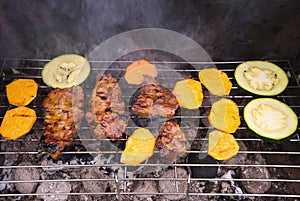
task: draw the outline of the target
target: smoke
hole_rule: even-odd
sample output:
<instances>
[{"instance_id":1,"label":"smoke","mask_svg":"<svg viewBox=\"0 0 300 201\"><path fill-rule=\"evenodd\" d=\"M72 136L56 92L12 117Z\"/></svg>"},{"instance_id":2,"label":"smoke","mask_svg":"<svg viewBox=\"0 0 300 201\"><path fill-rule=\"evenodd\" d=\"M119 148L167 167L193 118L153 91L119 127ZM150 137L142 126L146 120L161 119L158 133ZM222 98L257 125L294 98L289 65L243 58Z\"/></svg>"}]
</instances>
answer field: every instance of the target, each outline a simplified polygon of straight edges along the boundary
<instances>
[{"instance_id":1,"label":"smoke","mask_svg":"<svg viewBox=\"0 0 300 201\"><path fill-rule=\"evenodd\" d=\"M164 29L147 28L125 32L115 36L107 40L98 46L85 57L91 62L92 68L94 72L109 73L115 74L121 88L124 96L129 97L125 99L125 103L128 109L129 104L129 100L140 86L128 86L124 77L124 73L126 68L133 60L146 59L155 64L158 71L158 75L156 79L160 85L172 91L176 82L192 76L183 71L189 69L196 74L208 64L212 67L212 61L210 57L202 47L190 38L176 32ZM194 139L198 132L197 128L200 123L200 118L181 118L180 123L181 127L185 129L186 138L190 139ZM181 116L188 117L195 117L199 116L199 110L190 110L181 108ZM153 155L148 162L153 163L166 164L171 163L159 155ZM149 130L154 126L159 128L166 119L160 118L153 118ZM156 166L148 166L145 168L132 169L132 171L137 171L145 173L157 170ZM89 142L82 141L87 150L96 151L97 147ZM108 150L114 150L117 148L112 144L110 145L108 140L105 146L112 146ZM92 85L94 79L84 83L83 87L89 85L88 82ZM80 133L79 136L85 138L86 133ZM118 163L118 157L116 157L113 163ZM118 62L124 63L122 68ZM133 125L134 122L127 123ZM120 69L113 71L114 68ZM189 149L191 144L187 145ZM126 134L131 135L131 133Z\"/></svg>"}]
</instances>

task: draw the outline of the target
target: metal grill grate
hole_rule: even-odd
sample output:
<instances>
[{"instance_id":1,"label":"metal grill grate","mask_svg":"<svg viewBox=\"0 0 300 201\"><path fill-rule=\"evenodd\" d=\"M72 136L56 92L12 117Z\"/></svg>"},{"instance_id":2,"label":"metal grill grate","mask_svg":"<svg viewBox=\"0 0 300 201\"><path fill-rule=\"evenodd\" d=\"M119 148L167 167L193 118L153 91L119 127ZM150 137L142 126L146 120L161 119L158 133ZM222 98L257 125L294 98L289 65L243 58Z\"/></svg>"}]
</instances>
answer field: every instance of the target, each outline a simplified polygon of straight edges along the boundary
<instances>
[{"instance_id":1,"label":"metal grill grate","mask_svg":"<svg viewBox=\"0 0 300 201\"><path fill-rule=\"evenodd\" d=\"M300 163L299 159L300 151L299 145L300 141L298 128L297 133L293 138L282 144L276 144L265 142L257 138L249 132L241 116L242 123L235 135L237 141L241 141L249 145L247 151L240 151L239 154L246 154L253 155L260 154L265 158L266 163L241 164L237 163L233 164L225 164L221 163L213 164L194 164L182 162L169 165L174 171L174 178L164 177L139 175L138 177L129 177L129 173L126 166L118 163L110 164L73 164L69 162L63 163L56 163L48 165L41 164L39 159L43 154L39 148L39 144L43 131L43 120L42 115L41 102L46 95L51 89L42 82L41 75L41 71L44 65L48 60L39 59L33 60L31 59L27 60L1 59L0 78L0 121L2 121L4 115L7 110L14 107L8 103L5 92L5 86L16 78L33 78L39 85L38 96L28 107L35 109L37 113L38 118L31 132L25 136L15 141L7 141L0 137L1 148L0 156L3 160L0 164L0 169L2 173L2 185L6 185L20 183L65 182L108 181L116 183L116 188L115 192L82 192L58 193L61 195L66 194L75 200L79 200L81 195L103 195L112 196L117 199L122 200L132 199L138 195L148 195L154 200L164 200L164 196L168 195L173 195L184 196L186 200L196 200L200 197L210 199L224 198L227 199L254 199L259 197L266 198L279 197L292 200L300 198ZM75 178L74 177L59 179L48 179L28 180L24 181L11 179L4 180L4 172L20 168L51 168L71 170L81 168L109 168L113 166L125 169L121 175L116 172L112 178L84 179L79 177ZM280 176L274 175L267 179L251 178L239 178L237 175L232 178L191 178L190 172L186 177L182 178L177 175L177 169L182 167L189 170L192 167L216 167L226 169L226 167L236 168L243 167L265 167L275 174L281 172ZM265 193L248 193L243 190L243 194L223 192L196 192L190 187L196 183L207 182L223 182L221 181L239 183L245 181L271 182L279 188L276 190L270 190ZM300 87L297 73L297 69L293 68L290 62L285 60L271 61L280 66L286 71L289 76L289 84L286 90L275 98L288 104L298 115L300 111ZM242 61L235 61L233 62L194 62L189 64L203 66L216 65L221 70L227 73L233 84L232 91L228 97L237 103L242 115L243 108L251 99L256 98L239 88L233 76L235 68ZM176 193L154 192L150 191L146 192L135 192L129 190L128 185L133 182L144 181L167 181L170 180L176 181ZM7 190L1 190L0 198L17 198L45 195L54 195L58 192L46 193L36 193L22 194L13 189ZM75 150L61 152L64 155L81 156L93 153L96 154L121 154L121 151L111 150L91 151L93 150ZM207 141L205 136L200 133L206 133L210 128L201 124L197 127L198 133L197 138L187 139L191 142L203 142ZM107 70L97 68L97 64L102 63L111 63L107 61L93 61L91 75ZM188 74L194 78L198 70L190 69L177 69L176 71L183 74ZM17 165L25 158L33 158L36 164L29 166L24 166ZM180 116L180 118L187 118L204 120L208 117L206 113L200 113L199 115L193 116ZM76 138L73 143L102 141L92 138ZM201 149L193 149L186 152L189 154L206 154L208 151ZM169 65L186 64L183 62L159 62L151 61L154 63L168 66ZM178 189L178 183L183 182L188 186L187 190L183 192ZM279 190L281 185L292 186L294 190L290 191ZM202 110L210 110L210 103L202 106ZM117 72L121 72L125 69L117 67L110 70ZM153 164L149 163L145 166L165 166L165 164ZM84 132L89 130L89 126L83 125L81 129ZM138 127L132 126L128 126L127 133ZM168 70L158 68L158 73L164 72L168 73ZM183 131L190 129L189 125L182 127ZM118 63L128 65L129 61L121 61ZM206 100L210 98L208 93L203 95ZM160 79L174 79L171 77L163 77ZM123 98L129 98L125 93ZM90 99L88 93L86 99ZM4 159L9 162L4 163Z\"/></svg>"}]
</instances>

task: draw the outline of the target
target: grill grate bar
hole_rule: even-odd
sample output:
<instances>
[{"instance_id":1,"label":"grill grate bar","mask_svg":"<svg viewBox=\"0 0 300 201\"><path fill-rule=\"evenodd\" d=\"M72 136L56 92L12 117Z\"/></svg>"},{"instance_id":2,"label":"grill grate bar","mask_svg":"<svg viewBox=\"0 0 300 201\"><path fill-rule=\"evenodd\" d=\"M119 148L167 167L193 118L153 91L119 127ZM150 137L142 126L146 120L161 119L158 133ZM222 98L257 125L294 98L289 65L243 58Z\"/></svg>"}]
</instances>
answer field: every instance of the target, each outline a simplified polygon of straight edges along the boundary
<instances>
[{"instance_id":1,"label":"grill grate bar","mask_svg":"<svg viewBox=\"0 0 300 201\"><path fill-rule=\"evenodd\" d=\"M117 153L121 154L122 151L118 151L113 150L109 151L79 151L81 152L75 151L66 151L61 154L65 154L63 155L71 154L113 154ZM300 155L300 152L291 152L273 151L239 151L240 154L246 153L249 154L277 154L281 155L283 154L296 155ZM33 155L40 154L44 152L30 151L19 151L17 152L0 152L0 155L14 155L18 154ZM207 151L187 151L184 153L207 153ZM154 151L154 153L158 154L160 152L158 151Z\"/></svg>"},{"instance_id":2,"label":"grill grate bar","mask_svg":"<svg viewBox=\"0 0 300 201\"><path fill-rule=\"evenodd\" d=\"M2 181L3 184L12 183L31 183L52 182L63 182L65 181L70 182L91 181L116 181L118 185L121 181L128 181L126 182L133 181L174 181L178 182L181 181L185 181L188 179L186 178L142 178L122 179L118 179L116 175L114 179L91 179L93 178L87 179L63 179L43 180L25 180L27 181L22 180L18 180ZM255 182L259 181L270 182L285 182L296 183L300 183L300 180L286 179L254 179L250 178L244 179L235 179L237 178L230 179L216 178L218 179L210 178L190 178L190 181L238 181L236 182L245 181L251 181ZM177 189L176 192L179 192L178 187L177 185Z\"/></svg>"},{"instance_id":3,"label":"grill grate bar","mask_svg":"<svg viewBox=\"0 0 300 201\"><path fill-rule=\"evenodd\" d=\"M89 141L93 142L97 141L99 142L106 141L110 141L110 139L100 139L86 138L84 139L74 139L74 142L78 142ZM235 137L236 141L254 141L263 142L263 140L256 138L236 138ZM34 138L32 139L16 140L13 142L40 142L40 139ZM208 141L208 139L206 138L194 138L196 139L187 138L187 141ZM291 142L300 142L300 140L296 134L296 139L292 139L288 140ZM1 139L0 142L7 142L7 140L5 140ZM126 141L126 139L118 139L121 141ZM2 153L1 151L0 154ZM287 152L282 152L285 153ZM42 130L41 128L40 130Z\"/></svg>"},{"instance_id":4,"label":"grill grate bar","mask_svg":"<svg viewBox=\"0 0 300 201\"><path fill-rule=\"evenodd\" d=\"M156 163L154 164L149 163L145 164L142 164L136 165L141 167L146 166L153 167L160 166L164 166L168 165L170 167L237 167L235 166L242 167L258 167L277 168L300 168L300 165L279 165L257 164L187 164L189 163L181 164L175 164L177 165L171 164L164 164ZM112 164L90 165L89 164L79 165L70 165L64 164L66 165L61 164L63 165L41 165L21 166L13 166L9 165L5 166L0 166L0 169L7 169L28 168L71 168L90 167L111 167L112 165ZM120 167L127 167L126 165L122 164L113 164L113 165L113 166Z\"/></svg>"},{"instance_id":5,"label":"grill grate bar","mask_svg":"<svg viewBox=\"0 0 300 201\"><path fill-rule=\"evenodd\" d=\"M201 196L214 196L235 197L274 197L281 198L279 197L286 198L300 198L300 195L294 194L249 194L245 193L241 194L225 193L201 193ZM71 195L76 196L83 195L82 193L67 193L61 192L59 193L36 193L16 194L17 193L9 194L0 194L0 197L17 196L45 196L66 195ZM161 196L166 195L185 195L185 193L164 193L144 192L140 193L136 192L120 192L120 195L157 195ZM84 195L115 195L117 194L113 192L97 192L91 193L85 192ZM191 193L190 191L189 196L199 196L199 194L197 193Z\"/></svg>"}]
</instances>

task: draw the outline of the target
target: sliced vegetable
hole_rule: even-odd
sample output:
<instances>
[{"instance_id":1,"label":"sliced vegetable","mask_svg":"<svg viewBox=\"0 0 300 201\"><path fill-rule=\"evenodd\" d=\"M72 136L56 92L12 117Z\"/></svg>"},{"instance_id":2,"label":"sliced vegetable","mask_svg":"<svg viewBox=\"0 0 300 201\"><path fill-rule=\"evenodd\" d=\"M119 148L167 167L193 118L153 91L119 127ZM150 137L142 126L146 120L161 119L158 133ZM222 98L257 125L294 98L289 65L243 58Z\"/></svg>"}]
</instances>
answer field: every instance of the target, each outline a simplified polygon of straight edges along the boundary
<instances>
[{"instance_id":1,"label":"sliced vegetable","mask_svg":"<svg viewBox=\"0 0 300 201\"><path fill-rule=\"evenodd\" d=\"M227 133L215 130L209 133L208 146L208 155L218 160L225 160L229 159L237 154L239 150L239 146L234 137L232 134Z\"/></svg>"},{"instance_id":2,"label":"sliced vegetable","mask_svg":"<svg viewBox=\"0 0 300 201\"><path fill-rule=\"evenodd\" d=\"M57 57L53 59L45 65L42 71L42 78L44 82L44 83L53 88L66 88L81 84L84 80L85 81L88 76L90 72L90 65L86 58L83 57L79 55L73 54L66 54Z\"/></svg>"},{"instance_id":3,"label":"sliced vegetable","mask_svg":"<svg viewBox=\"0 0 300 201\"><path fill-rule=\"evenodd\" d=\"M275 99L269 98L259 98L251 101L245 106L244 111L244 117L245 121L249 128L253 131L260 137L264 139L269 139L275 142L290 138L297 129L298 125L298 117L291 108L287 105Z\"/></svg>"},{"instance_id":4,"label":"sliced vegetable","mask_svg":"<svg viewBox=\"0 0 300 201\"><path fill-rule=\"evenodd\" d=\"M176 97L178 101L180 106L189 109L196 109L201 106L203 100L203 96L201 84L200 82L192 79L187 79L180 81L176 82L173 92L173 93Z\"/></svg>"},{"instance_id":5,"label":"sliced vegetable","mask_svg":"<svg viewBox=\"0 0 300 201\"><path fill-rule=\"evenodd\" d=\"M286 72L278 66L272 63L265 61L248 61L241 64L236 68L234 76L239 86L248 91L254 94L266 96L274 96L284 91L288 84L288 78Z\"/></svg>"},{"instance_id":6,"label":"sliced vegetable","mask_svg":"<svg viewBox=\"0 0 300 201\"><path fill-rule=\"evenodd\" d=\"M155 138L149 130L144 128L140 128L136 130L135 130L133 134L129 137L127 143L126 141L126 146L121 156L120 162L128 165L135 166L139 164L152 156L154 151L155 143Z\"/></svg>"},{"instance_id":7,"label":"sliced vegetable","mask_svg":"<svg viewBox=\"0 0 300 201\"><path fill-rule=\"evenodd\" d=\"M5 115L1 124L0 131L1 135L7 140L14 140L24 135L30 131L36 120L36 113L35 111L31 109L26 107L21 106L16 108L9 110L5 113Z\"/></svg>"},{"instance_id":8,"label":"sliced vegetable","mask_svg":"<svg viewBox=\"0 0 300 201\"><path fill-rule=\"evenodd\" d=\"M215 128L222 131L229 133L234 133L240 125L240 121L239 110L237 105L233 100L223 98L213 103L208 119L211 125Z\"/></svg>"},{"instance_id":9,"label":"sliced vegetable","mask_svg":"<svg viewBox=\"0 0 300 201\"><path fill-rule=\"evenodd\" d=\"M210 68L208 69L204 69L199 72L198 76L201 82L207 89L210 93L214 95L219 96L229 95L230 91L232 87L232 84L228 77L226 73L219 70L215 68Z\"/></svg>"},{"instance_id":10,"label":"sliced vegetable","mask_svg":"<svg viewBox=\"0 0 300 201\"><path fill-rule=\"evenodd\" d=\"M128 66L126 70L125 77L126 81L130 84L138 85L142 83L144 80L144 76L148 76L152 78L155 78L157 75L157 71L155 65L149 63L148 61L144 60L139 60L132 63L132 64Z\"/></svg>"},{"instance_id":11,"label":"sliced vegetable","mask_svg":"<svg viewBox=\"0 0 300 201\"><path fill-rule=\"evenodd\" d=\"M8 100L10 104L17 106L25 106L29 104L37 95L38 86L36 82L32 79L17 79L6 86L6 91Z\"/></svg>"}]
</instances>

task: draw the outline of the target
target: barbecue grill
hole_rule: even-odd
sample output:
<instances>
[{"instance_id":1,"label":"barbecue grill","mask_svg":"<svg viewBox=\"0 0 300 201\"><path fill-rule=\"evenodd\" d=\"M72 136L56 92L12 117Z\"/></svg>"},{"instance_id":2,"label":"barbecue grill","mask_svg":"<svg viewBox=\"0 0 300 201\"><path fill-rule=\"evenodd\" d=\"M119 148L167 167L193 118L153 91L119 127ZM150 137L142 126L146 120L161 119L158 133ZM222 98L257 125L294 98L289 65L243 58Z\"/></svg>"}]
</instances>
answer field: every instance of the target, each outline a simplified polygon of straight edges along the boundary
<instances>
[{"instance_id":1,"label":"barbecue grill","mask_svg":"<svg viewBox=\"0 0 300 201\"><path fill-rule=\"evenodd\" d=\"M217 162L213 160L198 162L186 159L193 156L200 160L199 156L207 154L207 150L200 147L207 141L206 134L211 127L205 123L212 102L204 103L199 114L195 116L181 116L177 118L200 119L200 124L196 126L197 134L194 138L187 138L192 147L187 151L187 157L171 164L149 162L138 166L142 168L161 167L156 171L135 174L130 167L115 161L108 162L106 157L96 157L107 155L121 155L121 149L93 150L85 149L81 144L107 141L107 139L98 140L92 137L81 135L75 139L72 145L63 151L58 161L52 161L40 150L40 138L43 132L43 122L41 102L45 96L51 89L43 83L40 74L45 63L49 61L45 59L2 59L1 64L1 89L0 102L1 120L7 110L13 107L8 103L5 93L5 85L17 78L32 78L39 84L38 97L28 106L37 112L38 119L30 133L16 141L6 141L1 137L1 189L0 200L6 200L11 199L16 200L46 198L42 196L51 196L47 199L64 199L67 195L69 200L109 199L122 200L169 200L177 198L184 200L209 200L213 199L234 200L270 200L279 198L283 200L296 200L300 198L299 185L300 152L299 147L300 140L298 128L296 135L285 143L279 144L270 143L260 140L250 132L241 116L242 123L235 135L237 141L246 145L247 149L241 149L238 154L239 160L235 160L228 163ZM246 92L237 85L233 75L235 67L243 61L213 62L188 62L158 61L152 60L151 62L157 65L171 66L175 64L206 66L214 65L219 69L227 73L233 84L232 91L228 97L238 103L241 115L244 107L254 96ZM286 103L298 114L300 109L299 101L300 89L298 73L289 60L272 60L272 62L282 67L287 73L289 77L289 84L286 90L275 98ZM57 185L68 183L71 190L67 190L47 192L35 190L29 193L20 193L14 186L19 184L28 185L28 183L38 184L34 187L44 185ZM259 168L266 168L270 177L261 177L254 173L242 176L241 169L250 167ZM255 182L257 189L262 183L270 186L266 192L250 193L245 188L245 182ZM36 179L27 180L23 178L16 178L16 169L31 173L33 169L38 169L39 175ZM113 67L109 68L109 72L119 74L127 68L122 68L133 61L115 61ZM101 69L97 68L97 63L106 61L91 61L91 75L97 74ZM185 74L189 74L194 80L196 70L190 68L178 70ZM101 176L90 173L84 176L80 173L83 169L90 171L102 172ZM183 132L193 129L193 125L182 125ZM161 189L163 185L173 185L170 191ZM89 126L83 125L80 132L89 132ZM246 163L242 160L245 155L253 163ZM136 129L135 125L129 125L126 131ZM204 93L205 99L210 100L210 94ZM92 183L88 190L86 182ZM158 73L165 70L158 67ZM136 186L144 186L143 191ZM92 188L93 183L99 188ZM169 172L166 176L161 172ZM30 161L29 165L23 161ZM102 182L105 187L100 188ZM128 98L125 93L123 98ZM186 173L182 174L183 169Z\"/></svg>"},{"instance_id":2,"label":"barbecue grill","mask_svg":"<svg viewBox=\"0 0 300 201\"><path fill-rule=\"evenodd\" d=\"M280 144L262 140L252 133L246 124L242 116L245 105L253 99L261 97L249 93L239 87L234 77L235 68L244 61L253 60L267 60L281 67L288 75L289 83L285 91L274 97L290 106L299 118L300 110L300 68L299 39L300 5L297 0L259 1L135 1L67 1L13 1L1 0L0 7L0 123L6 111L15 107L8 103L5 86L14 80L20 78L32 78L38 83L38 95L28 106L36 111L38 118L30 132L17 140L7 142L0 134L0 200L77 200L131 200L135 201L144 200L151 201L182 200L300 200L300 131L298 126L296 133L288 140ZM125 83L123 78L127 66L136 60L145 59L156 65L158 72L157 82L172 90L176 81L186 78L198 79L198 70L209 67L216 67L226 73L233 84L230 94L226 97L236 102L239 108L241 124L234 135L240 146L237 156L225 161L217 161L207 155L207 134L212 128L207 119L212 103L218 100L203 87L204 99L201 108L188 112L181 108L174 117L187 137L189 146L186 152L173 163L164 160L156 149L151 158L135 167L124 165L119 162L127 137L114 141L107 139L97 139L91 134L91 130L85 119L82 122L81 129L70 146L66 147L55 161L41 149L41 138L43 134L43 113L41 102L52 89L42 81L41 74L43 67L48 61L56 56L71 53L85 55L91 64L91 72L87 80L81 84L85 93L85 106L88 102L98 73L109 73L119 81L128 117L130 112L129 102L137 87ZM152 131L158 130L164 119L150 119L148 127ZM126 131L128 135L139 127L134 121L129 121ZM142 35L137 35L137 30L142 30Z\"/></svg>"}]
</instances>

